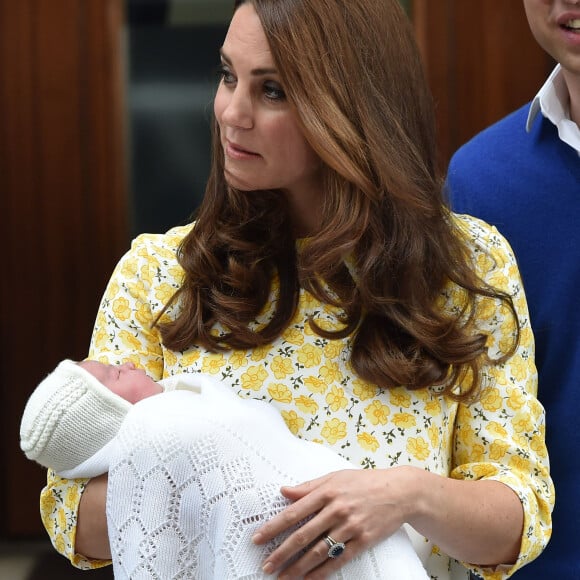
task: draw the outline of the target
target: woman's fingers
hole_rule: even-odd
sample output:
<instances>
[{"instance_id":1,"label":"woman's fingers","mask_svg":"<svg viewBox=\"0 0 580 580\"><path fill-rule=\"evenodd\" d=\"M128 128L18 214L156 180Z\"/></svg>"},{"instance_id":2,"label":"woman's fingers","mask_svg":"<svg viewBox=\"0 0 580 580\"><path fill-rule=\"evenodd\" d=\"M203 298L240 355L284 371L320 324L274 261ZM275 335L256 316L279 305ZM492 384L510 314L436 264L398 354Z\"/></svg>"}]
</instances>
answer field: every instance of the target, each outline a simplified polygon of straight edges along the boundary
<instances>
[{"instance_id":1,"label":"woman's fingers","mask_svg":"<svg viewBox=\"0 0 580 580\"><path fill-rule=\"evenodd\" d=\"M404 497L408 490L408 481L395 468L391 470L347 470L336 472L294 487L282 488L283 495L294 502L259 529L253 539L260 545L283 533L289 534L264 562L264 571L269 574L281 571L281 577L291 577L322 578L341 567L358 554L394 533L405 520L403 505L408 504ZM329 536L332 541L324 539Z\"/></svg>"}]
</instances>

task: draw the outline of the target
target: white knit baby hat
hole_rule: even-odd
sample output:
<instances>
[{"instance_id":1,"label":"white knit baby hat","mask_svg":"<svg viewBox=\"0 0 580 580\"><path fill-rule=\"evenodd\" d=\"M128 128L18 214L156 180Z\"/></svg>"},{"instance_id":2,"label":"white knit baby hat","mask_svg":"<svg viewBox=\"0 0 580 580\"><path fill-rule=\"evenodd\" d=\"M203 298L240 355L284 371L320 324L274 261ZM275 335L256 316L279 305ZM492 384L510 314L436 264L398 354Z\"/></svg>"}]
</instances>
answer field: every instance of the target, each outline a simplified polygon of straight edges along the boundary
<instances>
[{"instance_id":1,"label":"white knit baby hat","mask_svg":"<svg viewBox=\"0 0 580 580\"><path fill-rule=\"evenodd\" d=\"M121 397L113 393L87 371L72 360L65 359L40 383L30 397L25 407L20 428L20 446L28 458L53 469L58 473L71 469L93 455L110 441L116 434L131 405Z\"/></svg>"}]
</instances>

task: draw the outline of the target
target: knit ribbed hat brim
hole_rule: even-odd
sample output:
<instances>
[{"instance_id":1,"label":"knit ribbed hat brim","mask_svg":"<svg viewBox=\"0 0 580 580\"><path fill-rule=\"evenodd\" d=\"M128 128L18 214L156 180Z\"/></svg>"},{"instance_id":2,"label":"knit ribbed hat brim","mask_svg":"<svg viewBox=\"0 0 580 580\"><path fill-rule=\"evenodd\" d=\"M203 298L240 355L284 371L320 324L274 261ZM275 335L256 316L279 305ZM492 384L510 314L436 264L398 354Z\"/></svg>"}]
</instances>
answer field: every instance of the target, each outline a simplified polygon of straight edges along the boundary
<instances>
[{"instance_id":1,"label":"knit ribbed hat brim","mask_svg":"<svg viewBox=\"0 0 580 580\"><path fill-rule=\"evenodd\" d=\"M20 428L20 445L27 457L58 472L71 469L94 454L114 437L131 405L121 397L113 393L87 371L76 363L68 359L61 362L54 371L41 382L29 398L24 411Z\"/></svg>"}]
</instances>

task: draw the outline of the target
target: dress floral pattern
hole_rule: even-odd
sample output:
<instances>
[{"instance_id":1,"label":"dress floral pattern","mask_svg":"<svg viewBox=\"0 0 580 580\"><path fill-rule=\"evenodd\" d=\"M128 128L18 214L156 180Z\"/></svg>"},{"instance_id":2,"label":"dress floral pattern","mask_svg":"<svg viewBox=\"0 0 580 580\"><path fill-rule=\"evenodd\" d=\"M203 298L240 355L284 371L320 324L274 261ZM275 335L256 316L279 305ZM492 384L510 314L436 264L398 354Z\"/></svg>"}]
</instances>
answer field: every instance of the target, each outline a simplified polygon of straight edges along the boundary
<instances>
[{"instance_id":1,"label":"dress floral pattern","mask_svg":"<svg viewBox=\"0 0 580 580\"><path fill-rule=\"evenodd\" d=\"M131 360L156 380L181 372L206 373L226 383L241 396L268 401L278 409L291 431L297 436L326 445L350 461L366 468L386 468L398 465L414 465L439 474L459 479L491 479L503 482L517 493L525 510L524 532L519 558L514 566L491 569L470 568L487 579L504 579L541 552L549 540L554 496L544 438L544 410L536 398L537 379L533 358L534 343L524 295L515 259L508 244L496 229L470 216L453 216L458 227L467 238L477 272L483 280L512 295L520 319L521 339L516 353L504 364L485 367L481 397L471 405L463 405L441 395L436 387L414 391L401 387L385 391L356 377L349 363L350 339L328 340L315 334L307 321L311 316L322 328L333 329L339 327L339 312L302 290L296 315L282 336L270 345L247 351L209 353L195 346L181 353L165 349L151 323L181 283L183 273L175 258L177 247L192 225L175 228L164 235L140 235L114 271L98 312L89 357L109 363ZM79 568L93 568L107 563L88 560L74 551L77 507L86 480L65 481L49 471L47 485L40 498L43 521L55 547ZM493 358L510 345L515 330L513 322L489 299L483 298L478 301L478 325L488 336L489 354ZM432 579L468 578L466 569L450 559L424 538L416 541ZM441 294L440 307L451 310L461 308L462 291L450 284ZM174 305L164 316L174 316L179 304Z\"/></svg>"}]
</instances>

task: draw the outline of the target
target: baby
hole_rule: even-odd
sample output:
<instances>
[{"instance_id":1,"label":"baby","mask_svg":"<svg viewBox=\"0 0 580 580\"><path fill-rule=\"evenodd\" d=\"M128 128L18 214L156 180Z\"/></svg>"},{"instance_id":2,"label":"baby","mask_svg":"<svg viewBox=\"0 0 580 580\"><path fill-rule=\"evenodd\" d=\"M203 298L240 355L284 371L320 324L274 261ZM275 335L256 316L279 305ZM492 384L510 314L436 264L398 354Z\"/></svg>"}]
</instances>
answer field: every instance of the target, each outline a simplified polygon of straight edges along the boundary
<instances>
[{"instance_id":1,"label":"baby","mask_svg":"<svg viewBox=\"0 0 580 580\"><path fill-rule=\"evenodd\" d=\"M110 365L91 360L87 360L77 363L66 358L37 387L26 404L20 427L20 445L27 457L67 478L84 477L93 477L107 471L107 455L125 417L133 404L151 396L181 388L199 391L199 386L190 378L188 383L174 376L157 383L131 362L118 365Z\"/></svg>"},{"instance_id":2,"label":"baby","mask_svg":"<svg viewBox=\"0 0 580 580\"><path fill-rule=\"evenodd\" d=\"M154 566L161 577L182 577L194 571L198 580L262 578L261 562L284 538L280 537L264 546L254 545L250 539L260 525L290 504L280 493L281 485L294 485L338 470L358 468L322 445L297 438L290 432L278 411L265 402L241 398L228 386L201 374L186 373L169 377L157 383L132 363L110 365L88 360L78 363L66 359L38 385L26 405L21 424L21 446L27 457L67 478L92 477L108 471L107 520L115 578L133 578ZM426 572L404 528L346 564L333 579L356 577L379 580L388 569L395 579L427 580ZM336 557L349 547L328 537L329 557ZM150 502L141 501L145 489L155 490ZM149 555L138 547L147 545L156 546ZM163 509L166 504L180 509Z\"/></svg>"}]
</instances>

